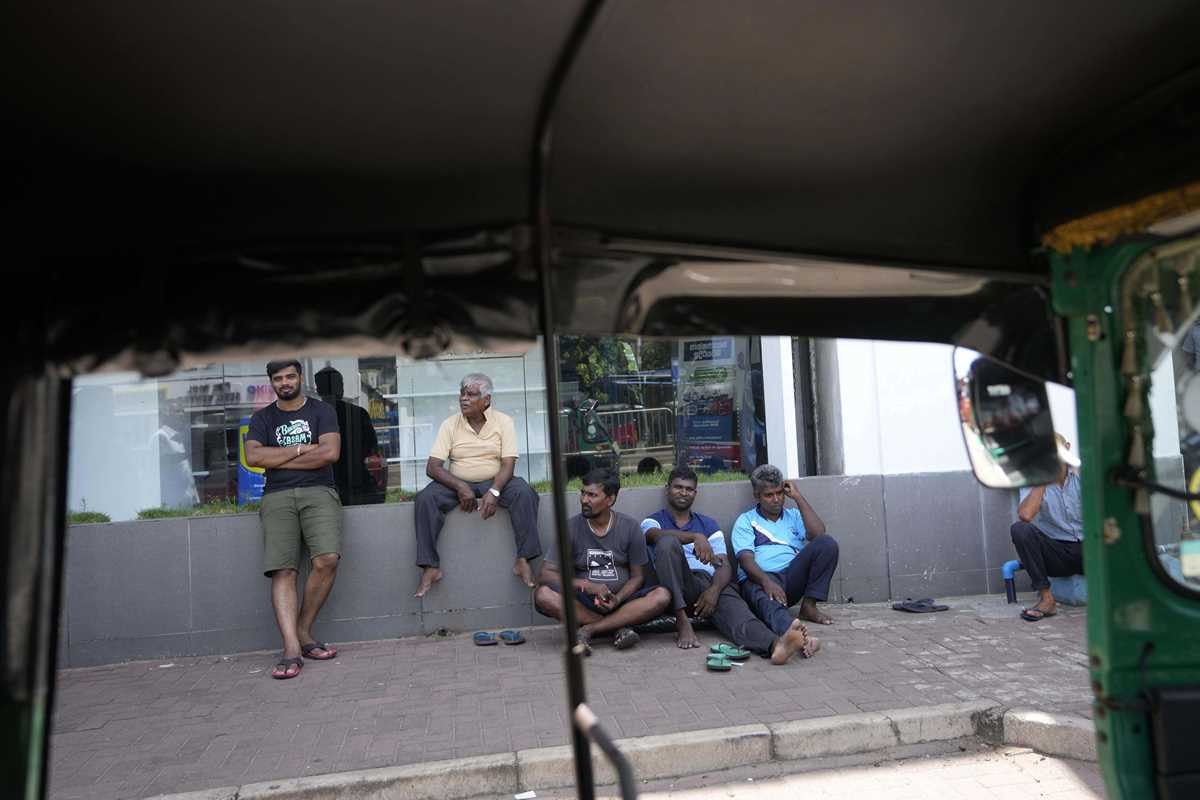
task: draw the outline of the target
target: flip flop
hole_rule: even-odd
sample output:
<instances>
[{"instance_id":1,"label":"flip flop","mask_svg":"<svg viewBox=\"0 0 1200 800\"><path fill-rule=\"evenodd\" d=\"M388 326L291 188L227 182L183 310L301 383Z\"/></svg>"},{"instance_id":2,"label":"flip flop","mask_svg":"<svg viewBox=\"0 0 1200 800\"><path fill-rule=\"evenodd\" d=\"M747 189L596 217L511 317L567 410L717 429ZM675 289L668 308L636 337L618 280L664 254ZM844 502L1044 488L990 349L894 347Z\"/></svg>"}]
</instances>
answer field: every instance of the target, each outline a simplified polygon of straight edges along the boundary
<instances>
[{"instance_id":1,"label":"flip flop","mask_svg":"<svg viewBox=\"0 0 1200 800\"><path fill-rule=\"evenodd\" d=\"M484 631L480 631L473 634L473 639L476 646L492 646L498 644L498 640L496 639L495 635L490 632Z\"/></svg>"},{"instance_id":2,"label":"flip flop","mask_svg":"<svg viewBox=\"0 0 1200 800\"><path fill-rule=\"evenodd\" d=\"M1056 616L1058 612L1046 612L1035 607L1022 610L1020 615L1021 619L1031 622L1036 622L1046 618Z\"/></svg>"},{"instance_id":3,"label":"flip flop","mask_svg":"<svg viewBox=\"0 0 1200 800\"><path fill-rule=\"evenodd\" d=\"M285 658L281 657L271 672L271 677L277 680L286 680L298 677L304 666L303 659L299 657ZM293 664L297 668L294 674L286 674ZM276 674L275 670L283 669L283 674Z\"/></svg>"},{"instance_id":4,"label":"flip flop","mask_svg":"<svg viewBox=\"0 0 1200 800\"><path fill-rule=\"evenodd\" d=\"M506 645L518 645L523 644L526 640L520 632L515 630L503 630L498 634L501 641Z\"/></svg>"},{"instance_id":5,"label":"flip flop","mask_svg":"<svg viewBox=\"0 0 1200 800\"><path fill-rule=\"evenodd\" d=\"M576 647L582 648L581 654L583 658L592 655L592 650L589 639L586 636L583 631L577 631L577 635L576 639L577 643Z\"/></svg>"},{"instance_id":6,"label":"flip flop","mask_svg":"<svg viewBox=\"0 0 1200 800\"><path fill-rule=\"evenodd\" d=\"M949 606L933 604L933 598L925 598L914 600L910 598L903 602L894 603L892 606L893 610L915 613L928 613L948 610Z\"/></svg>"},{"instance_id":7,"label":"flip flop","mask_svg":"<svg viewBox=\"0 0 1200 800\"><path fill-rule=\"evenodd\" d=\"M304 658L321 661L334 659L337 655L336 649L329 647L326 643L315 641L302 645L302 654ZM313 655L312 652L319 649L326 651L326 655Z\"/></svg>"},{"instance_id":8,"label":"flip flop","mask_svg":"<svg viewBox=\"0 0 1200 800\"><path fill-rule=\"evenodd\" d=\"M637 644L640 639L639 635L631 628L626 627L618 630L614 636L613 640L613 644L616 649L621 650L628 649Z\"/></svg>"},{"instance_id":9,"label":"flip flop","mask_svg":"<svg viewBox=\"0 0 1200 800\"><path fill-rule=\"evenodd\" d=\"M749 659L751 654L749 651L726 643L718 643L710 646L710 653L713 655L722 656L732 661L745 661Z\"/></svg>"},{"instance_id":10,"label":"flip flop","mask_svg":"<svg viewBox=\"0 0 1200 800\"><path fill-rule=\"evenodd\" d=\"M707 669L711 671L727 672L732 669L732 662L726 657L722 655L712 654L707 657L706 662Z\"/></svg>"}]
</instances>

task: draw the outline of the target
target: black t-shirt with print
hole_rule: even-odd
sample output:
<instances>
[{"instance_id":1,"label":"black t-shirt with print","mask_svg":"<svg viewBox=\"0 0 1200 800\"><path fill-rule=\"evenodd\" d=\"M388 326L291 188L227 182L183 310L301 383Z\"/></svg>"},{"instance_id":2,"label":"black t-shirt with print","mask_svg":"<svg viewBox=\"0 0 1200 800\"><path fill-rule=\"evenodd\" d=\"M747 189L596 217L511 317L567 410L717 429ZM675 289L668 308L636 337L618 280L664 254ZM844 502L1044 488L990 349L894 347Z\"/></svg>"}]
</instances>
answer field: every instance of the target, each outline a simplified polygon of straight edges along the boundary
<instances>
[{"instance_id":1,"label":"black t-shirt with print","mask_svg":"<svg viewBox=\"0 0 1200 800\"><path fill-rule=\"evenodd\" d=\"M339 432L335 411L330 405L312 397L307 397L304 405L293 411L281 411L274 402L252 414L246 439L256 441L268 447L295 447L299 444L316 444L322 435ZM335 486L332 467L328 465L320 469L267 468L264 493L311 486Z\"/></svg>"},{"instance_id":2,"label":"black t-shirt with print","mask_svg":"<svg viewBox=\"0 0 1200 800\"><path fill-rule=\"evenodd\" d=\"M571 537L573 553L571 559L576 577L599 583L606 583L612 592L617 592L629 580L629 566L634 565L646 565L648 561L645 540L637 523L631 518L613 510L613 525L605 536L599 537L591 530L586 519L580 514L568 520L568 529ZM549 560L563 568L563 561L559 558L556 543Z\"/></svg>"}]
</instances>

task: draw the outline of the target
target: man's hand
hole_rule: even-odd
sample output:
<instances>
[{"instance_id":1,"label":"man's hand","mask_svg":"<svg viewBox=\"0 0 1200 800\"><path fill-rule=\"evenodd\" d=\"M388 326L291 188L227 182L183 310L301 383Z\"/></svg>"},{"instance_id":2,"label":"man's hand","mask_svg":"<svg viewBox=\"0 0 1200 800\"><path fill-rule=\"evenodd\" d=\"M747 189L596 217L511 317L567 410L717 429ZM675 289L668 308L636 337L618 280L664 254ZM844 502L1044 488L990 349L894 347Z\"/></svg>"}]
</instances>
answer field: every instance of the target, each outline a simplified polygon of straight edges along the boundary
<instances>
[{"instance_id":1,"label":"man's hand","mask_svg":"<svg viewBox=\"0 0 1200 800\"><path fill-rule=\"evenodd\" d=\"M456 490L459 500L459 508L464 511L470 513L474 512L478 505L477 499L470 487L463 485Z\"/></svg>"},{"instance_id":2,"label":"man's hand","mask_svg":"<svg viewBox=\"0 0 1200 800\"><path fill-rule=\"evenodd\" d=\"M693 609L694 613L697 618L706 618L711 616L715 612L720 592L715 586L711 586L701 593L693 605Z\"/></svg>"},{"instance_id":3,"label":"man's hand","mask_svg":"<svg viewBox=\"0 0 1200 800\"><path fill-rule=\"evenodd\" d=\"M791 499L795 502L799 503L801 495L795 481L791 480L785 480L783 484L783 491L786 497Z\"/></svg>"},{"instance_id":4,"label":"man's hand","mask_svg":"<svg viewBox=\"0 0 1200 800\"><path fill-rule=\"evenodd\" d=\"M702 564L714 564L714 553L711 546L706 537L701 534L697 534L693 542L695 556Z\"/></svg>"},{"instance_id":5,"label":"man's hand","mask_svg":"<svg viewBox=\"0 0 1200 800\"><path fill-rule=\"evenodd\" d=\"M783 589L771 579L765 578L761 586L768 596L787 607L787 596Z\"/></svg>"},{"instance_id":6,"label":"man's hand","mask_svg":"<svg viewBox=\"0 0 1200 800\"><path fill-rule=\"evenodd\" d=\"M482 519L486 520L493 516L496 512L498 505L498 499L489 491L484 493L479 503L480 515Z\"/></svg>"}]
</instances>

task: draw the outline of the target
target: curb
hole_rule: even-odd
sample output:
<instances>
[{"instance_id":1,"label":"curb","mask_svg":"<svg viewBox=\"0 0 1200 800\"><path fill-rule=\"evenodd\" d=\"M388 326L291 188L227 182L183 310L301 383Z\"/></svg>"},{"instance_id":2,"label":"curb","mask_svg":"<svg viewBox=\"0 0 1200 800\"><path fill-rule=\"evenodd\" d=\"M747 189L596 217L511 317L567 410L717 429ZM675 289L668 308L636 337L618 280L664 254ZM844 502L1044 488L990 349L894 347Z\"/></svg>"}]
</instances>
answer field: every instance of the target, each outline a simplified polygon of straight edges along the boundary
<instances>
[{"instance_id":1,"label":"curb","mask_svg":"<svg viewBox=\"0 0 1200 800\"><path fill-rule=\"evenodd\" d=\"M1009 709L986 700L766 724L759 724L623 739L616 742L631 763L639 780L653 780L779 761L863 753L902 746L974 737L993 743L1027 747L1047 755L1097 761L1092 721L1026 709ZM468 758L289 779L169 795L160 795L152 800L452 800L569 787L575 782L571 746L559 746ZM593 767L597 786L616 783L614 771L598 750L593 749Z\"/></svg>"}]
</instances>

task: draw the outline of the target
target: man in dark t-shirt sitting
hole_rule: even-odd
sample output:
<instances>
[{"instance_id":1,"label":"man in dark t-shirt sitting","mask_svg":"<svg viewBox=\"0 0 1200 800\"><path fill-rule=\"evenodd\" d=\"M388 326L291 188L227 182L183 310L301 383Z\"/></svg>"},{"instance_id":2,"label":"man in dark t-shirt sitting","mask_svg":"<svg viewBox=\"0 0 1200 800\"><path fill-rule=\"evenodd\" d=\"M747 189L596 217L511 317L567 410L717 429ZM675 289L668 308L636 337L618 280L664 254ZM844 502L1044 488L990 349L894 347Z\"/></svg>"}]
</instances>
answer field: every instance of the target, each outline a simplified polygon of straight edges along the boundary
<instances>
[{"instance_id":1,"label":"man in dark t-shirt sitting","mask_svg":"<svg viewBox=\"0 0 1200 800\"><path fill-rule=\"evenodd\" d=\"M336 649L313 638L312 626L333 585L341 549L342 512L331 465L337 461L342 447L335 412L328 404L304 395L300 362L294 360L270 361L266 371L278 400L252 414L245 446L247 465L265 468L265 486L260 511L264 537L264 572L272 581L272 603L283 641L283 654L270 675L278 680L296 677L303 667L303 658L326 661L337 656ZM310 558L310 571L304 589L303 604L298 607L296 577L302 539Z\"/></svg>"},{"instance_id":2,"label":"man in dark t-shirt sitting","mask_svg":"<svg viewBox=\"0 0 1200 800\"><path fill-rule=\"evenodd\" d=\"M582 512L567 523L573 551L564 559L555 545L542 567L534 597L536 609L544 615L561 621L564 613L560 564L574 571L576 615L581 624L576 637L585 654L590 654L590 641L595 634L614 632L613 643L619 649L631 648L639 639L632 626L646 622L664 612L670 603L671 594L662 586L644 587L648 560L644 538L636 522L631 518L612 510L620 487L619 476L608 469L595 469L583 476L580 500Z\"/></svg>"}]
</instances>

